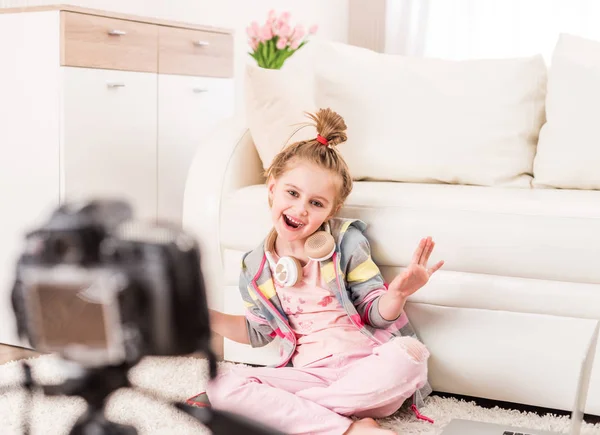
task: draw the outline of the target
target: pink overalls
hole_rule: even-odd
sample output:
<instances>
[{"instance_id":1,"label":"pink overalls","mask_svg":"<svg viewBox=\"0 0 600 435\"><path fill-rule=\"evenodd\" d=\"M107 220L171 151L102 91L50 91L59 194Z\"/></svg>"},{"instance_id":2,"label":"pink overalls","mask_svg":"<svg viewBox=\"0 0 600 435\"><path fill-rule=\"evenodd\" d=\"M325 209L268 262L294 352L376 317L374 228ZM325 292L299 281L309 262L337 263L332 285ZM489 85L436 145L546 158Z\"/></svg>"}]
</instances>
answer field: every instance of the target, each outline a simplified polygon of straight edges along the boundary
<instances>
[{"instance_id":1,"label":"pink overalls","mask_svg":"<svg viewBox=\"0 0 600 435\"><path fill-rule=\"evenodd\" d=\"M349 416L380 418L393 414L410 397L427 382L427 361L429 353L423 344L411 337L397 337L382 345L378 345L353 326L345 312L320 278L318 262L310 262L303 268L304 277L301 283L289 288L277 287L277 293L297 339L298 346L293 358L294 367L271 368L235 367L223 373L208 385L207 394L213 407L249 417L289 434L343 434L352 422Z\"/></svg>"}]
</instances>

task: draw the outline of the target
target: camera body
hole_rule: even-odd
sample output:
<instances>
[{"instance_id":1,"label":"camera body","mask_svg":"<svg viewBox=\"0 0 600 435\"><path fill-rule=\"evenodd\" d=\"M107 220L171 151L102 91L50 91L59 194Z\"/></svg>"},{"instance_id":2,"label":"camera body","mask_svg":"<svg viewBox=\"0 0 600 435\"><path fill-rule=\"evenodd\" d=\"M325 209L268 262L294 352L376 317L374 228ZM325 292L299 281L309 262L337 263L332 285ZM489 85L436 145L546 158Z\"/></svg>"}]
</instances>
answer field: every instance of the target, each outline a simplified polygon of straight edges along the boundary
<instances>
[{"instance_id":1,"label":"camera body","mask_svg":"<svg viewBox=\"0 0 600 435\"><path fill-rule=\"evenodd\" d=\"M43 352L57 352L64 358L90 368L125 364L131 366L147 355L172 356L210 350L210 329L205 287L200 265L200 251L194 239L179 228L165 224L146 223L132 219L132 210L126 202L108 200L97 200L89 202L66 204L56 210L45 225L27 234L24 252L18 260L12 302L17 320L17 329L20 336L29 340L32 347Z\"/></svg>"}]
</instances>

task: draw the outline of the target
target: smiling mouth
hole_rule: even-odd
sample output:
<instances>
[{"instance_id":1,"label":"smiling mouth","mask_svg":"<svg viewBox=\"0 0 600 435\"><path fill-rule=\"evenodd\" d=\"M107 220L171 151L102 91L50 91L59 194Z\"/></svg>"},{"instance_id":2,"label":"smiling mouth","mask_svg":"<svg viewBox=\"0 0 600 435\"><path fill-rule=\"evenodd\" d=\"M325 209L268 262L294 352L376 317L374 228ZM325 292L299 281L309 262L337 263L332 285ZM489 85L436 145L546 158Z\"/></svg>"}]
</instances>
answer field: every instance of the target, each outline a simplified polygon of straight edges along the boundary
<instances>
[{"instance_id":1,"label":"smiling mouth","mask_svg":"<svg viewBox=\"0 0 600 435\"><path fill-rule=\"evenodd\" d=\"M304 226L305 224L292 217L285 214L283 214L283 219L286 225L294 229L298 229Z\"/></svg>"}]
</instances>

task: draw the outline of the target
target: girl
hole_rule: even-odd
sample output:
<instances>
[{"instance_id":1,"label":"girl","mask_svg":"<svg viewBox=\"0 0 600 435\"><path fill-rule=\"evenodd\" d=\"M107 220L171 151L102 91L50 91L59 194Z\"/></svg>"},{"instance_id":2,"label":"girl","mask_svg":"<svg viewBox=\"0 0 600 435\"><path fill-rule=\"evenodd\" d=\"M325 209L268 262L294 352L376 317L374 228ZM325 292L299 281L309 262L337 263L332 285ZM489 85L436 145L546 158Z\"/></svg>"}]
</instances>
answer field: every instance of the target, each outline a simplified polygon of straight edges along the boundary
<instances>
[{"instance_id":1,"label":"girl","mask_svg":"<svg viewBox=\"0 0 600 435\"><path fill-rule=\"evenodd\" d=\"M316 139L292 144L277 155L266 172L273 229L262 244L243 256L239 287L246 307L245 317L211 311L211 324L215 332L232 340L258 347L280 337L280 363L275 367L237 367L219 375L208 386L207 395L213 407L247 416L289 434L394 434L379 427L373 419L391 415L412 395L414 410L431 391L427 379L428 350L416 338L403 312L407 298L427 283L430 276L442 266L443 261L428 269L427 263L435 244L430 238L421 240L410 265L386 287L378 268L371 259L369 244L363 233L366 225L358 220L334 217L351 191L352 181L347 165L335 147L346 140L346 125L341 116L329 109L322 109L310 116L318 133ZM360 417L356 421L348 416Z\"/></svg>"}]
</instances>

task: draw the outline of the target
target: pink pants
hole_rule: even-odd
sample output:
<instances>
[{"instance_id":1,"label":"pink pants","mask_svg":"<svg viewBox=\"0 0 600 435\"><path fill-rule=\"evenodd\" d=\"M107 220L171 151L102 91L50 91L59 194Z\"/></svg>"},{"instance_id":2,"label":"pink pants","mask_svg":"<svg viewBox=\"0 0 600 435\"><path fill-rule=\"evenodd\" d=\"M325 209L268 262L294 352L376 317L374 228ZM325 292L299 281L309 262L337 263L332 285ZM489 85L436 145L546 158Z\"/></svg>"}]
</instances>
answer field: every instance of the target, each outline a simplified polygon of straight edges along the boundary
<instances>
[{"instance_id":1,"label":"pink pants","mask_svg":"<svg viewBox=\"0 0 600 435\"><path fill-rule=\"evenodd\" d=\"M380 346L325 358L303 367L268 368L264 367L235 367L218 375L207 387L207 394L212 405L216 409L229 411L251 418L288 434L330 434L340 435L346 432L352 421L348 416L380 418L391 415L400 408L403 402L426 383L428 351L419 341L408 337L394 339Z\"/></svg>"}]
</instances>

